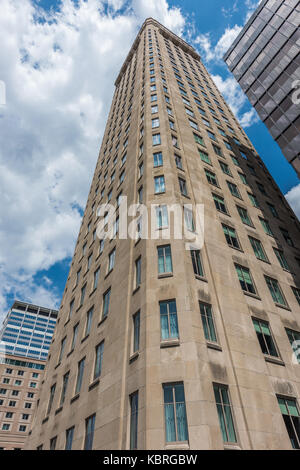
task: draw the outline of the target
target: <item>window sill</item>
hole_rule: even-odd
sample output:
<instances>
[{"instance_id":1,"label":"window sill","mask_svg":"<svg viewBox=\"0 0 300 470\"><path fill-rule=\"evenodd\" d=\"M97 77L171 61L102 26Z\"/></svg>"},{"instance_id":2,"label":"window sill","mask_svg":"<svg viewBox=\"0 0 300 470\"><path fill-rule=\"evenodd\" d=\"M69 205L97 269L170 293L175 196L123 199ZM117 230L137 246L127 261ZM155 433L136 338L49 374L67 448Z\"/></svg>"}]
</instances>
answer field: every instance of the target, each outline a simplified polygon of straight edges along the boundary
<instances>
[{"instance_id":1,"label":"window sill","mask_svg":"<svg viewBox=\"0 0 300 470\"><path fill-rule=\"evenodd\" d=\"M174 347L179 346L180 346L180 342L179 338L175 338L177 339L173 339L161 340L160 344L160 348Z\"/></svg>"},{"instance_id":2,"label":"window sill","mask_svg":"<svg viewBox=\"0 0 300 470\"><path fill-rule=\"evenodd\" d=\"M164 449L165 450L187 450L190 448L189 443L185 441L186 442L180 442L182 443L177 442L165 444Z\"/></svg>"},{"instance_id":3,"label":"window sill","mask_svg":"<svg viewBox=\"0 0 300 470\"><path fill-rule=\"evenodd\" d=\"M275 305L278 307L288 311L292 311L291 310L289 307L275 302Z\"/></svg>"},{"instance_id":4,"label":"window sill","mask_svg":"<svg viewBox=\"0 0 300 470\"><path fill-rule=\"evenodd\" d=\"M89 297L91 297L97 289L98 288L94 288L90 294L89 293Z\"/></svg>"},{"instance_id":5,"label":"window sill","mask_svg":"<svg viewBox=\"0 0 300 470\"><path fill-rule=\"evenodd\" d=\"M81 341L81 343L85 342L86 340L89 336L89 334L87 334Z\"/></svg>"},{"instance_id":6,"label":"window sill","mask_svg":"<svg viewBox=\"0 0 300 470\"><path fill-rule=\"evenodd\" d=\"M64 327L70 322L70 318L67 318L69 319L65 322Z\"/></svg>"},{"instance_id":7,"label":"window sill","mask_svg":"<svg viewBox=\"0 0 300 470\"><path fill-rule=\"evenodd\" d=\"M274 357L264 355L265 361L268 362L278 365L285 366L285 364L282 360L282 359Z\"/></svg>"},{"instance_id":8,"label":"window sill","mask_svg":"<svg viewBox=\"0 0 300 470\"><path fill-rule=\"evenodd\" d=\"M55 366L54 370L55 370L60 366L61 362L60 362Z\"/></svg>"},{"instance_id":9,"label":"window sill","mask_svg":"<svg viewBox=\"0 0 300 470\"><path fill-rule=\"evenodd\" d=\"M205 277L195 274L195 278L198 280L200 280L207 283L208 281Z\"/></svg>"},{"instance_id":10,"label":"window sill","mask_svg":"<svg viewBox=\"0 0 300 470\"><path fill-rule=\"evenodd\" d=\"M224 444L224 450L242 450L242 449L239 445L231 444Z\"/></svg>"},{"instance_id":11,"label":"window sill","mask_svg":"<svg viewBox=\"0 0 300 470\"><path fill-rule=\"evenodd\" d=\"M83 278L86 276L89 271L89 269L87 269L83 275Z\"/></svg>"},{"instance_id":12,"label":"window sill","mask_svg":"<svg viewBox=\"0 0 300 470\"><path fill-rule=\"evenodd\" d=\"M212 343L214 342L207 341L207 347L215 350L222 351L222 347L217 343Z\"/></svg>"},{"instance_id":13,"label":"window sill","mask_svg":"<svg viewBox=\"0 0 300 470\"><path fill-rule=\"evenodd\" d=\"M73 349L70 351L69 352L66 357L68 358L73 352L75 350Z\"/></svg>"},{"instance_id":14,"label":"window sill","mask_svg":"<svg viewBox=\"0 0 300 470\"><path fill-rule=\"evenodd\" d=\"M132 354L129 358L129 363L131 363L135 361L139 356L139 351L136 351L136 352Z\"/></svg>"},{"instance_id":15,"label":"window sill","mask_svg":"<svg viewBox=\"0 0 300 470\"><path fill-rule=\"evenodd\" d=\"M90 391L95 388L95 387L99 385L100 381L100 379L98 378L95 380L89 385L88 390L89 391Z\"/></svg>"},{"instance_id":16,"label":"window sill","mask_svg":"<svg viewBox=\"0 0 300 470\"><path fill-rule=\"evenodd\" d=\"M104 279L108 279L107 278L113 270L113 268L109 270L105 276Z\"/></svg>"},{"instance_id":17,"label":"window sill","mask_svg":"<svg viewBox=\"0 0 300 470\"><path fill-rule=\"evenodd\" d=\"M244 295L245 295L258 300L262 300L261 299L258 295L250 293L250 292L243 291Z\"/></svg>"},{"instance_id":18,"label":"window sill","mask_svg":"<svg viewBox=\"0 0 300 470\"><path fill-rule=\"evenodd\" d=\"M49 416L45 417L42 421L42 424L46 423L49 419Z\"/></svg>"},{"instance_id":19,"label":"window sill","mask_svg":"<svg viewBox=\"0 0 300 470\"><path fill-rule=\"evenodd\" d=\"M140 237L136 240L135 245L135 246L141 241L141 237Z\"/></svg>"},{"instance_id":20,"label":"window sill","mask_svg":"<svg viewBox=\"0 0 300 470\"><path fill-rule=\"evenodd\" d=\"M173 277L173 273L161 273L163 274L158 274L158 279L165 278Z\"/></svg>"},{"instance_id":21,"label":"window sill","mask_svg":"<svg viewBox=\"0 0 300 470\"><path fill-rule=\"evenodd\" d=\"M98 327L104 323L107 318L107 314L106 316L102 318L100 322L99 322L97 326L98 326Z\"/></svg>"},{"instance_id":22,"label":"window sill","mask_svg":"<svg viewBox=\"0 0 300 470\"><path fill-rule=\"evenodd\" d=\"M82 305L81 305L77 308L76 313L82 308Z\"/></svg>"},{"instance_id":23,"label":"window sill","mask_svg":"<svg viewBox=\"0 0 300 470\"><path fill-rule=\"evenodd\" d=\"M55 411L55 415L59 414L62 410L64 408L61 406Z\"/></svg>"},{"instance_id":24,"label":"window sill","mask_svg":"<svg viewBox=\"0 0 300 470\"><path fill-rule=\"evenodd\" d=\"M71 404L77 400L78 398L79 400L80 394L81 393L77 393L76 395L71 398L70 403Z\"/></svg>"}]
</instances>

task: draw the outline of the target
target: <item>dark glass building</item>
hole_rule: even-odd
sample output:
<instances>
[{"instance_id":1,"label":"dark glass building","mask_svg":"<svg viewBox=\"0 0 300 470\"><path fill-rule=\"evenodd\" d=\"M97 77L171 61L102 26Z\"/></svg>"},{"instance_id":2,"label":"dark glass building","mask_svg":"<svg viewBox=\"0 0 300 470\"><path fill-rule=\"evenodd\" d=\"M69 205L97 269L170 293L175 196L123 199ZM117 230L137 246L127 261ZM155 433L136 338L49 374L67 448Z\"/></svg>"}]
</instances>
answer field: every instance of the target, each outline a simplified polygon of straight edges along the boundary
<instances>
[{"instance_id":1,"label":"dark glass building","mask_svg":"<svg viewBox=\"0 0 300 470\"><path fill-rule=\"evenodd\" d=\"M280 147L284 155L300 176L300 94L299 90L300 82L300 0L263 0L223 58L273 137Z\"/></svg>"}]
</instances>

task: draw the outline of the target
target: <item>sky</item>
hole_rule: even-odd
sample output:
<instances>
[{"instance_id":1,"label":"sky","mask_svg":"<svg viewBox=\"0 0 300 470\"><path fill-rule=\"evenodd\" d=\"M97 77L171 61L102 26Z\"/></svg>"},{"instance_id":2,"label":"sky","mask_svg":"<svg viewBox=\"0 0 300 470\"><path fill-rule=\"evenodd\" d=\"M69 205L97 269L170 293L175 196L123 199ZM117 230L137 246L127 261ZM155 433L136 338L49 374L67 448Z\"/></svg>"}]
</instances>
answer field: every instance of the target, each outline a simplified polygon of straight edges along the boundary
<instances>
[{"instance_id":1,"label":"sky","mask_svg":"<svg viewBox=\"0 0 300 470\"><path fill-rule=\"evenodd\" d=\"M144 19L151 16L194 46L264 162L299 217L300 213L300 184L295 172L282 155L280 150L258 117L223 61L222 57L258 4L258 0L13 0L0 0L0 79L6 83L6 104L0 107L0 323L15 298L47 307L59 307L90 186L114 90L114 81Z\"/></svg>"}]
</instances>

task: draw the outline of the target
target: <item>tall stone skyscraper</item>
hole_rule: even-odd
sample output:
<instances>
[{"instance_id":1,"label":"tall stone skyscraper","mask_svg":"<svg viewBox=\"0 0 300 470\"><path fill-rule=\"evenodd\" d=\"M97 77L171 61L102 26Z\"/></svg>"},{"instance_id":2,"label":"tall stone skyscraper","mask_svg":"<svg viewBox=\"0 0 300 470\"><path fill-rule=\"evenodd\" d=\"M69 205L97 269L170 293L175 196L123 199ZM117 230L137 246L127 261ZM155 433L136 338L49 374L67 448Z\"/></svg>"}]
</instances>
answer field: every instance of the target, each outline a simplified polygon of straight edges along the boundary
<instances>
[{"instance_id":1,"label":"tall stone skyscraper","mask_svg":"<svg viewBox=\"0 0 300 470\"><path fill-rule=\"evenodd\" d=\"M299 223L256 151L222 97L194 49L155 20L149 18L144 23L117 77L111 109L63 297L37 411L27 445L27 449L288 449L300 447L300 367L297 361L297 341L300 337ZM112 228L115 238L100 240L97 225L100 219L98 207L106 202L115 206L117 215ZM184 212L185 237L174 236L173 227L180 225L170 209L190 204ZM126 195L131 230L135 236L124 236L124 199ZM200 206L204 205L204 216L196 218ZM141 209L137 217L131 204ZM197 234L197 244L188 240ZM200 235L204 226L204 245ZM102 213L106 223L109 216Z\"/></svg>"}]
</instances>

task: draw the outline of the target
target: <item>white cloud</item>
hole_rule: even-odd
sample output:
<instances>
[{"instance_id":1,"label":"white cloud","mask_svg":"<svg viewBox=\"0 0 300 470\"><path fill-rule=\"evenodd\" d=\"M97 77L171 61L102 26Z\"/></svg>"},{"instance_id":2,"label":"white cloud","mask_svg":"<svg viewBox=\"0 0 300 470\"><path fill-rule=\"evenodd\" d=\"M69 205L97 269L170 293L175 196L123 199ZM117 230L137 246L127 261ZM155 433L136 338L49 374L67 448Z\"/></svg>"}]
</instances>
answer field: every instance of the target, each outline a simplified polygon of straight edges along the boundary
<instances>
[{"instance_id":1,"label":"white cloud","mask_svg":"<svg viewBox=\"0 0 300 470\"><path fill-rule=\"evenodd\" d=\"M285 193L285 197L291 206L293 210L300 221L300 182L299 184L295 186L286 194Z\"/></svg>"},{"instance_id":2,"label":"white cloud","mask_svg":"<svg viewBox=\"0 0 300 470\"><path fill-rule=\"evenodd\" d=\"M202 54L204 59L209 62L214 61L222 61L224 55L234 41L237 36L242 29L241 26L236 25L231 28L226 28L225 31L218 41L214 47L211 41L210 34L208 33L198 35L195 40L195 44L199 44L200 52Z\"/></svg>"},{"instance_id":3,"label":"white cloud","mask_svg":"<svg viewBox=\"0 0 300 470\"><path fill-rule=\"evenodd\" d=\"M6 295L15 295L22 300L51 305L59 302L55 288L44 279L34 283L34 277L41 269L46 270L57 262L72 256L81 218L78 207L84 208L114 88L113 83L139 29L146 17L153 16L175 32L181 34L185 20L178 8L170 8L165 0L133 0L129 3L125 0L109 0L110 12L105 14L105 0L79 0L76 4L70 0L62 2L60 11L48 13L37 21L38 10L30 0L1 0L0 31L0 79L5 81L7 89L7 105L0 107L0 193L1 197L0 216L0 308L3 313L7 308ZM117 13L123 7L122 15Z\"/></svg>"}]
</instances>

